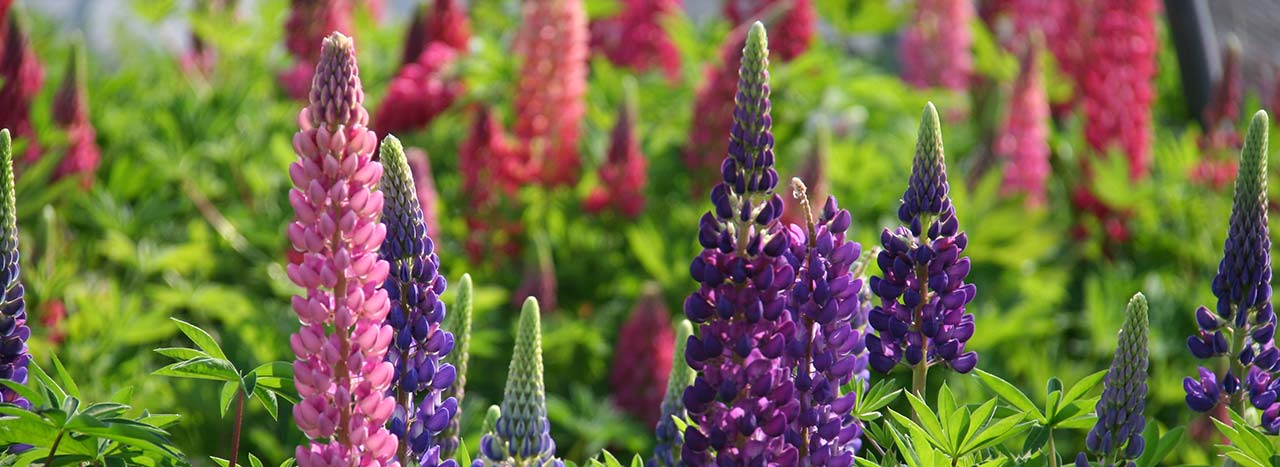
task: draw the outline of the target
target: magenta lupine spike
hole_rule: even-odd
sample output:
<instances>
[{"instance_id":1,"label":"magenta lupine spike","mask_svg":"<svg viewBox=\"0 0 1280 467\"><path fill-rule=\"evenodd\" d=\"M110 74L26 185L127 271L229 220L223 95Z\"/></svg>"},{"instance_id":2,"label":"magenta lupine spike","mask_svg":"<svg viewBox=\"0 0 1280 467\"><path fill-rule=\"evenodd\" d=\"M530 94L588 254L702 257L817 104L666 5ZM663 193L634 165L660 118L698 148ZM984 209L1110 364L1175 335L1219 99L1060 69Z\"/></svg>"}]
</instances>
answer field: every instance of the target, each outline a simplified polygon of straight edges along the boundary
<instances>
[{"instance_id":1,"label":"magenta lupine spike","mask_svg":"<svg viewBox=\"0 0 1280 467\"><path fill-rule=\"evenodd\" d=\"M590 25L591 48L609 59L612 63L638 71L661 70L670 81L678 81L680 72L680 54L673 40L661 24L667 16L682 14L683 0L625 0L618 16L592 21Z\"/></svg>"},{"instance_id":2,"label":"magenta lupine spike","mask_svg":"<svg viewBox=\"0 0 1280 467\"><path fill-rule=\"evenodd\" d=\"M905 32L899 48L903 79L917 88L940 87L956 91L968 89L973 72L972 37L969 24L975 14L971 0L919 0L916 4L913 19Z\"/></svg>"},{"instance_id":3,"label":"magenta lupine spike","mask_svg":"<svg viewBox=\"0 0 1280 467\"><path fill-rule=\"evenodd\" d=\"M386 395L395 370L385 357L394 333L384 322L391 304L382 286L389 273L389 264L377 256L387 232L380 219L384 203L382 192L377 190L384 169L372 157L378 141L368 128L353 40L335 31L324 40L306 108L299 115L300 130L292 141L299 158L288 170L295 188L288 194L296 215L287 232L295 250L302 253L301 262L287 266L288 277L307 292L293 297L292 304L302 328L289 339L296 356L294 381L301 401L293 408L294 421L310 441L296 449L298 466L399 466L395 458L399 440L384 427L395 407L395 399Z\"/></svg>"},{"instance_id":4,"label":"magenta lupine spike","mask_svg":"<svg viewBox=\"0 0 1280 467\"><path fill-rule=\"evenodd\" d=\"M1026 203L1031 206L1041 206L1045 200L1045 185L1050 169L1049 125L1050 113L1048 98L1041 76L1038 63L1039 52L1037 46L1029 44L1023 56L1019 74L1016 80L1009 100L1006 119L997 137L994 148L994 153L1004 161L1003 183L1001 189L1003 195L1024 194Z\"/></svg>"},{"instance_id":5,"label":"magenta lupine spike","mask_svg":"<svg viewBox=\"0 0 1280 467\"><path fill-rule=\"evenodd\" d=\"M37 58L28 38L18 21L11 14L4 18L0 18L3 40L0 44L0 77L4 80L0 87L0 127L7 128L13 133L13 138L25 140L26 148L19 158L16 154L14 159L26 165L38 161L42 153L38 143L35 139L35 132L30 119L30 113L32 101L40 91L44 80L44 70ZM7 6L3 10L7 12Z\"/></svg>"},{"instance_id":6,"label":"magenta lupine spike","mask_svg":"<svg viewBox=\"0 0 1280 467\"><path fill-rule=\"evenodd\" d=\"M95 172L101 159L100 150L96 142L96 130L89 119L87 89L85 80L86 66L80 47L74 47L62 82L54 97L52 111L53 121L66 132L68 140L67 149L54 172L54 178L79 177L81 187L88 189L92 184Z\"/></svg>"},{"instance_id":7,"label":"magenta lupine spike","mask_svg":"<svg viewBox=\"0 0 1280 467\"><path fill-rule=\"evenodd\" d=\"M1080 83L1084 105L1085 121L1085 138L1097 157L1105 157L1112 151L1129 161L1130 177L1136 181L1146 176L1151 157L1151 110L1155 97L1156 52L1159 45L1156 35L1156 14L1160 4L1155 0L1104 0L1096 2L1087 55L1094 65L1085 67Z\"/></svg>"},{"instance_id":8,"label":"magenta lupine spike","mask_svg":"<svg viewBox=\"0 0 1280 467\"><path fill-rule=\"evenodd\" d=\"M524 0L521 27L514 40L513 50L522 60L515 100L516 122L514 132L521 142L521 150L534 180L545 186L574 186L578 181L581 162L578 147L583 119L586 112L587 66L590 52L586 11L583 0Z\"/></svg>"}]
</instances>

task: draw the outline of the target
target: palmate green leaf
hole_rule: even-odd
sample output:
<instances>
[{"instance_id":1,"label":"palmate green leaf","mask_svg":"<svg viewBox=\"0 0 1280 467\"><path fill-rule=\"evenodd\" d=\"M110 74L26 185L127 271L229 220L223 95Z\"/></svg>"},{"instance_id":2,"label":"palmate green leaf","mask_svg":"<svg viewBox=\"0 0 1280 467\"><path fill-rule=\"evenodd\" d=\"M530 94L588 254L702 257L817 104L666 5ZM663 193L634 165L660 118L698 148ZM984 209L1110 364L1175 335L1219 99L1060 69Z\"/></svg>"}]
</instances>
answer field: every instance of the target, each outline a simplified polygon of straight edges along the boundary
<instances>
[{"instance_id":1,"label":"palmate green leaf","mask_svg":"<svg viewBox=\"0 0 1280 467\"><path fill-rule=\"evenodd\" d=\"M936 418L933 421L933 425L937 431L936 434L921 426L911 419L889 408L889 415L896 420L899 425L909 430L913 428L917 428L924 434L921 438L933 445L942 447L946 445ZM928 416L920 417L927 420L933 416L930 411ZM909 392L907 396L912 396Z\"/></svg>"},{"instance_id":2,"label":"palmate green leaf","mask_svg":"<svg viewBox=\"0 0 1280 467\"><path fill-rule=\"evenodd\" d=\"M1108 370L1102 370L1085 377L1076 382L1064 395L1061 402L1064 406L1073 403L1097 386L1105 377Z\"/></svg>"},{"instance_id":3,"label":"palmate green leaf","mask_svg":"<svg viewBox=\"0 0 1280 467\"><path fill-rule=\"evenodd\" d=\"M29 375L35 376L37 380L45 389L49 396L43 399L51 405L55 401L62 401L67 397L67 393L47 374L41 366L32 361L28 365Z\"/></svg>"},{"instance_id":4,"label":"palmate green leaf","mask_svg":"<svg viewBox=\"0 0 1280 467\"><path fill-rule=\"evenodd\" d=\"M943 448L947 447L947 440L938 417L927 404L913 393L909 392L906 394L913 411L917 416L919 423L911 422L907 427L914 425L920 427L925 433L929 434L935 445ZM906 419L900 413L895 418Z\"/></svg>"},{"instance_id":5,"label":"palmate green leaf","mask_svg":"<svg viewBox=\"0 0 1280 467\"><path fill-rule=\"evenodd\" d=\"M1002 399L1011 404L1018 409L1028 414L1032 414L1039 420L1044 422L1046 417L1030 399L1013 385L1005 380L978 368L975 372L982 382Z\"/></svg>"},{"instance_id":6,"label":"palmate green leaf","mask_svg":"<svg viewBox=\"0 0 1280 467\"><path fill-rule=\"evenodd\" d=\"M957 445L963 445L975 436L979 429L987 424L993 416L997 407L995 399L991 399L979 406L972 414L972 421L965 431L961 440Z\"/></svg>"},{"instance_id":7,"label":"palmate green leaf","mask_svg":"<svg viewBox=\"0 0 1280 467\"><path fill-rule=\"evenodd\" d=\"M947 384L944 382L936 397L937 407L937 414L943 435L943 438L947 443L945 447L948 451L954 451L954 448L959 445L958 439L956 439L957 427L959 420L958 412L954 395Z\"/></svg>"},{"instance_id":8,"label":"palmate green leaf","mask_svg":"<svg viewBox=\"0 0 1280 467\"><path fill-rule=\"evenodd\" d=\"M233 382L239 383L240 379L233 365L228 360L206 357L199 357L168 365L151 373L154 375Z\"/></svg>"},{"instance_id":9,"label":"palmate green leaf","mask_svg":"<svg viewBox=\"0 0 1280 467\"><path fill-rule=\"evenodd\" d=\"M899 397L904 391L900 388L890 391L891 386L887 380L882 380L868 389L864 392L860 392L853 412L858 419L867 420L878 418L880 415L878 411L891 403ZM855 391L860 388L855 387Z\"/></svg>"},{"instance_id":10,"label":"palmate green leaf","mask_svg":"<svg viewBox=\"0 0 1280 467\"><path fill-rule=\"evenodd\" d=\"M290 363L282 361L275 361L261 365L250 372L256 380L256 384L270 390L291 401L295 401L297 397L290 397L297 392L293 382L293 368Z\"/></svg>"},{"instance_id":11,"label":"palmate green leaf","mask_svg":"<svg viewBox=\"0 0 1280 467\"><path fill-rule=\"evenodd\" d=\"M94 436L137 447L145 451L161 455L176 460L182 455L176 451L168 440L148 430L135 425L122 423L111 423L99 425L89 425L75 428L75 432Z\"/></svg>"},{"instance_id":12,"label":"palmate green leaf","mask_svg":"<svg viewBox=\"0 0 1280 467\"><path fill-rule=\"evenodd\" d=\"M968 439L965 443L959 450L961 454L967 454L971 452L993 446L1000 443L1009 438L1020 433L1018 429L1025 419L1025 414L1008 417L992 423L981 430L974 436Z\"/></svg>"},{"instance_id":13,"label":"palmate green leaf","mask_svg":"<svg viewBox=\"0 0 1280 467\"><path fill-rule=\"evenodd\" d=\"M77 398L81 397L79 388L65 368L56 354L52 354L51 356L54 367L55 373L67 394Z\"/></svg>"},{"instance_id":14,"label":"palmate green leaf","mask_svg":"<svg viewBox=\"0 0 1280 467\"><path fill-rule=\"evenodd\" d=\"M1054 390L1048 393L1046 397L1046 405L1044 410L1044 414L1049 414L1056 413L1059 409L1062 398L1062 393L1060 389ZM1052 381L1056 379L1051 379Z\"/></svg>"},{"instance_id":15,"label":"palmate green leaf","mask_svg":"<svg viewBox=\"0 0 1280 467\"><path fill-rule=\"evenodd\" d=\"M0 445L16 443L20 442L40 446L50 446L60 430L58 425L32 412L20 409L15 406L0 407L0 424Z\"/></svg>"},{"instance_id":16,"label":"palmate green leaf","mask_svg":"<svg viewBox=\"0 0 1280 467\"><path fill-rule=\"evenodd\" d=\"M177 325L180 331L195 343L198 348L216 359L227 360L226 355L210 334L196 326L177 318L171 318Z\"/></svg>"},{"instance_id":17,"label":"palmate green leaf","mask_svg":"<svg viewBox=\"0 0 1280 467\"><path fill-rule=\"evenodd\" d=\"M153 351L160 354L180 361L194 358L205 357L211 357L210 355L202 351L194 349L178 347L169 347L167 348L161 348L153 349Z\"/></svg>"},{"instance_id":18,"label":"palmate green leaf","mask_svg":"<svg viewBox=\"0 0 1280 467\"><path fill-rule=\"evenodd\" d=\"M1187 430L1183 427L1178 427L1160 434L1159 429L1155 423L1148 423L1144 431L1144 438L1147 442L1147 447L1142 454L1135 462L1137 467L1155 467L1170 454L1181 441Z\"/></svg>"}]
</instances>

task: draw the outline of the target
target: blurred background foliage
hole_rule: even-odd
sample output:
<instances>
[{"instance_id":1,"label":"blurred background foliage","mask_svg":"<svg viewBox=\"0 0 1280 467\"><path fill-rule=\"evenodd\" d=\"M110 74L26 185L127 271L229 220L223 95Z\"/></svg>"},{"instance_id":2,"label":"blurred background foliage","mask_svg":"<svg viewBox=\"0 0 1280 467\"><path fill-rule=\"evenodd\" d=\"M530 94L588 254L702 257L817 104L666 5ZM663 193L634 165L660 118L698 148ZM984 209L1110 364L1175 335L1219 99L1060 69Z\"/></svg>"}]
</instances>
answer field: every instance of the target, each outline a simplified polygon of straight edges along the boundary
<instances>
[{"instance_id":1,"label":"blurred background foliage","mask_svg":"<svg viewBox=\"0 0 1280 467\"><path fill-rule=\"evenodd\" d=\"M17 183L24 266L35 327L31 353L41 362L56 353L92 399L106 399L122 386L135 385L134 405L184 416L173 437L197 465L228 443L230 421L219 417L216 385L147 376L166 362L150 350L183 341L169 317L178 317L212 331L236 364L291 359L287 338L298 327L288 301L295 290L285 276L288 164L296 158L290 145L301 103L287 99L274 77L290 63L282 46L287 0L259 0L233 13L200 13L173 1L134 1L129 5L145 22L184 20L219 53L208 75L184 72L172 45L147 43L124 29L116 36L118 55L110 60L90 57L89 104L104 159L91 189L49 181L47 163L25 168ZM1080 183L1074 155L1084 150L1078 118L1055 127L1048 202L1038 209L999 195L999 170L978 170L986 136L1002 111L999 96L984 105L967 95L913 89L897 78L891 49L859 46L866 37L892 37L909 15L909 2L882 0L822 0L815 3L825 23L811 50L792 62L772 64L776 149L783 176L793 176L818 145L820 128L831 128L828 173L833 192L854 216L853 238L871 247L894 216L909 170L919 109L930 99L945 113L944 132L958 216L968 235L978 298L970 305L979 329L969 346L981 353L980 367L1029 389L1054 376L1070 382L1108 365L1127 298L1141 290L1151 302L1152 344L1149 414L1162 425L1206 424L1183 406L1180 380L1196 367L1184 344L1196 305L1214 303L1209 288L1225 235L1231 191L1190 182L1188 174L1202 156L1196 142L1201 130L1185 109L1175 56L1162 32L1152 174L1131 183L1123 157L1098 166L1092 184L1104 201L1132 212L1129 242L1116 242L1070 207L1069 188ZM648 209L637 221L582 213L579 202L596 182L591 174L575 189L521 191L525 229L546 240L556 272L558 307L544 311L546 374L553 433L565 458L583 460L604 448L625 454L648 451L652 430L612 406L608 381L617 330L646 284L658 284L674 317L694 285L686 270L696 252L696 220L709 206L703 188L712 181L686 171L680 157L693 119L693 93L731 27L724 19L675 17L667 23L685 64L675 83L656 73L638 75L638 135L649 162ZM469 128L471 104L486 103L510 122L516 66L508 51L519 18L517 0L472 1L472 52L459 66L469 92L424 131L396 136L429 152L441 200L441 270L451 281L470 271L478 287L464 431L474 447L484 408L501 396L517 311L512 295L526 271L519 262L469 264L460 240L466 236L456 153ZM354 33L369 107L376 107L397 67L407 18L390 15L378 22L358 7ZM582 149L587 168L601 163L628 72L597 56L591 63ZM288 456L302 437L287 417L274 421L256 405L246 414L245 446L271 463ZM54 21L23 10L36 49L50 77L59 76L72 40ZM976 68L1006 94L1018 61L995 45L977 21ZM53 155L65 139L48 121L52 85L46 85L32 112L38 137ZM1181 446L1176 457L1185 462L1208 462L1212 437ZM989 399L974 378L947 375L960 397ZM618 8L612 0L588 0L588 13L596 18ZM1059 446L1065 453L1081 445L1077 438ZM52 319L61 303L66 318Z\"/></svg>"}]
</instances>

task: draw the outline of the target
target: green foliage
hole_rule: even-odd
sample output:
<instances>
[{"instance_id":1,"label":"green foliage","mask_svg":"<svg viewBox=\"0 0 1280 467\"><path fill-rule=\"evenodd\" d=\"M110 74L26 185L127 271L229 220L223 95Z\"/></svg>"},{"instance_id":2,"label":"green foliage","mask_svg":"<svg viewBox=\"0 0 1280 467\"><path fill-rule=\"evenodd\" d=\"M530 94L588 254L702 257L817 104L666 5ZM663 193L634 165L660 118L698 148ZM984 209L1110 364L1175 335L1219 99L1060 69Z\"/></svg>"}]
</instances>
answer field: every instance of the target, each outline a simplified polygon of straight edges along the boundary
<instances>
[{"instance_id":1,"label":"green foliage","mask_svg":"<svg viewBox=\"0 0 1280 467\"><path fill-rule=\"evenodd\" d=\"M53 356L54 375L50 375L33 362L28 369L33 377L30 386L22 386L6 380L0 383L20 393L32 403L32 410L28 411L8 404L0 405L0 445L22 444L30 447L25 452L0 454L0 465L26 466L39 462L48 465L76 465L86 463L113 466L133 465L152 466L181 466L182 454L170 439L170 434L163 428L179 421L179 415L155 414L128 405L133 396L132 388L122 389L107 402L85 402L78 386L57 358Z\"/></svg>"},{"instance_id":2,"label":"green foliage","mask_svg":"<svg viewBox=\"0 0 1280 467\"><path fill-rule=\"evenodd\" d=\"M1226 438L1229 444L1220 444L1219 448L1224 456L1242 466L1251 467L1265 467L1278 465L1280 461L1280 437L1268 435L1260 431L1238 414L1231 410L1230 415L1231 424L1215 419L1214 422L1222 436Z\"/></svg>"},{"instance_id":3,"label":"green foliage","mask_svg":"<svg viewBox=\"0 0 1280 467\"><path fill-rule=\"evenodd\" d=\"M916 419L910 418L890 409L889 413L897 426L891 425L887 428L895 434L894 441L897 448L910 467L925 467L953 465L960 461L969 462L963 465L1000 465L996 459L987 458L983 452L998 445L1008 439L1026 431L1026 414L1017 413L1003 417L996 416L996 400L992 399L973 408L967 405L958 404L952 392L945 383L938 394L936 412L924 401L908 391L906 395Z\"/></svg>"},{"instance_id":4,"label":"green foliage","mask_svg":"<svg viewBox=\"0 0 1280 467\"><path fill-rule=\"evenodd\" d=\"M246 400L258 400L273 419L277 418L278 400L283 399L290 403L297 403L298 399L293 383L293 367L287 362L279 361L263 364L247 372L240 370L230 361L212 336L202 329L179 319L173 318L182 333L194 342L197 348L176 347L155 349L155 352L178 361L155 371L152 375L182 378L223 381L218 405L224 417L237 397L243 394Z\"/></svg>"}]
</instances>

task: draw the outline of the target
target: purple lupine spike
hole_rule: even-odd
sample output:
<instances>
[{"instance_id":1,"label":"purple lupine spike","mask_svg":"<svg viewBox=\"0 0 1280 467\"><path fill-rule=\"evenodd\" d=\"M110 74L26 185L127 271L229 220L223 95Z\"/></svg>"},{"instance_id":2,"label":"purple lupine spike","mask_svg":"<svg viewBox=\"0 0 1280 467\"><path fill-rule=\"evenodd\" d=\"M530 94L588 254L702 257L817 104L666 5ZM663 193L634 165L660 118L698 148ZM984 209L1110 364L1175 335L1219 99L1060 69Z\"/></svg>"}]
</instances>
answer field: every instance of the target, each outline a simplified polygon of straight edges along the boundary
<instances>
[{"instance_id":1,"label":"purple lupine spike","mask_svg":"<svg viewBox=\"0 0 1280 467\"><path fill-rule=\"evenodd\" d=\"M1195 316L1199 331L1187 339L1188 348L1195 357L1203 359L1230 358L1230 369L1220 377L1201 367L1199 380L1188 377L1184 381L1187 404L1191 409L1202 412L1210 410L1220 402L1233 399L1241 412L1248 402L1264 412L1280 413L1276 400L1275 372L1280 369L1280 351L1274 344L1276 317L1271 304L1270 242L1268 225L1267 174L1268 118L1264 110L1255 114L1247 131L1239 162L1233 204L1223 258L1212 284L1212 290L1217 299L1216 312L1202 306L1196 310ZM1274 434L1280 431L1280 421L1273 415L1263 426Z\"/></svg>"},{"instance_id":2,"label":"purple lupine spike","mask_svg":"<svg viewBox=\"0 0 1280 467\"><path fill-rule=\"evenodd\" d=\"M13 167L13 158L9 129L0 130L0 269L0 334L0 378L20 384L26 384L28 379L28 365L31 359L27 344L31 331L27 324L27 317L24 287L19 277L19 257ZM31 403L18 393L6 387L0 387L0 403L10 403L27 410L31 409ZM0 452L4 452L4 446L0 445Z\"/></svg>"},{"instance_id":3,"label":"purple lupine spike","mask_svg":"<svg viewBox=\"0 0 1280 467\"><path fill-rule=\"evenodd\" d=\"M835 196L829 196L816 219L810 209L804 184L796 177L792 182L794 192L806 214L808 229L790 225L792 260L797 279L791 292L788 307L799 331L788 346L788 356L796 362L795 384L801 410L798 418L792 420L792 428L798 435L803 454L802 465L852 465L854 455L861 446L861 425L849 412L858 397L856 393L841 394L840 387L857 379L865 385L867 363L863 328L867 318L862 300L863 280L853 274L854 264L861 257L861 245L845 238L851 223L850 212L839 208Z\"/></svg>"},{"instance_id":4,"label":"purple lupine spike","mask_svg":"<svg viewBox=\"0 0 1280 467\"><path fill-rule=\"evenodd\" d=\"M387 234L379 255L390 263L390 271L384 284L392 305L385 321L396 333L386 358L396 369L388 394L396 398L397 406L389 421L389 430L401 440L398 456L402 465L419 465L423 467L457 467L453 459L441 459L441 434L458 412L457 399L443 397L443 390L452 384L456 376L455 367L442 361L454 347L454 336L440 327L446 312L444 303L439 298L446 288L445 278L439 274L439 260L433 240L429 235L408 160L401 144L394 136L386 136L381 145L381 161L385 170L381 185L385 201L383 219Z\"/></svg>"},{"instance_id":5,"label":"purple lupine spike","mask_svg":"<svg viewBox=\"0 0 1280 467\"><path fill-rule=\"evenodd\" d=\"M788 342L797 330L786 309L786 291L796 279L794 270L784 257L790 240L778 221L782 211L782 199L774 192L779 180L774 164L767 65L767 40L763 25L756 22L749 31L739 70L739 81L728 155L721 166L723 179L711 191L712 211L702 216L698 238L704 249L693 261L689 272L701 285L685 302L686 316L700 328L687 341L686 359L698 375L682 397L693 424L686 429L681 461L688 466L727 465L767 465L785 467L798 465L798 450L788 438L790 423L800 412L785 351Z\"/></svg>"},{"instance_id":6,"label":"purple lupine spike","mask_svg":"<svg viewBox=\"0 0 1280 467\"><path fill-rule=\"evenodd\" d=\"M870 280L871 291L881 298L881 305L871 309L868 320L877 333L867 337L870 367L886 374L901 361L914 368L920 377L933 364L946 364L958 372L967 373L977 364L977 353L963 349L974 332L974 318L964 308L976 295L976 286L963 282L970 269L970 260L960 257L967 245L967 235L961 231L949 196L941 133L936 109L931 103L926 106L920 126L917 148L909 183L898 213L902 225L894 231L886 229L880 234L884 249L877 258L883 276L873 276Z\"/></svg>"},{"instance_id":7,"label":"purple lupine spike","mask_svg":"<svg viewBox=\"0 0 1280 467\"><path fill-rule=\"evenodd\" d=\"M1147 301L1143 294L1138 293L1129 302L1113 359L1104 381L1104 391L1096 406L1097 421L1086 437L1086 445L1089 451L1110 464L1115 461L1137 459L1143 452L1145 445L1143 434L1146 422L1144 414L1147 393L1148 349L1149 322Z\"/></svg>"}]
</instances>

